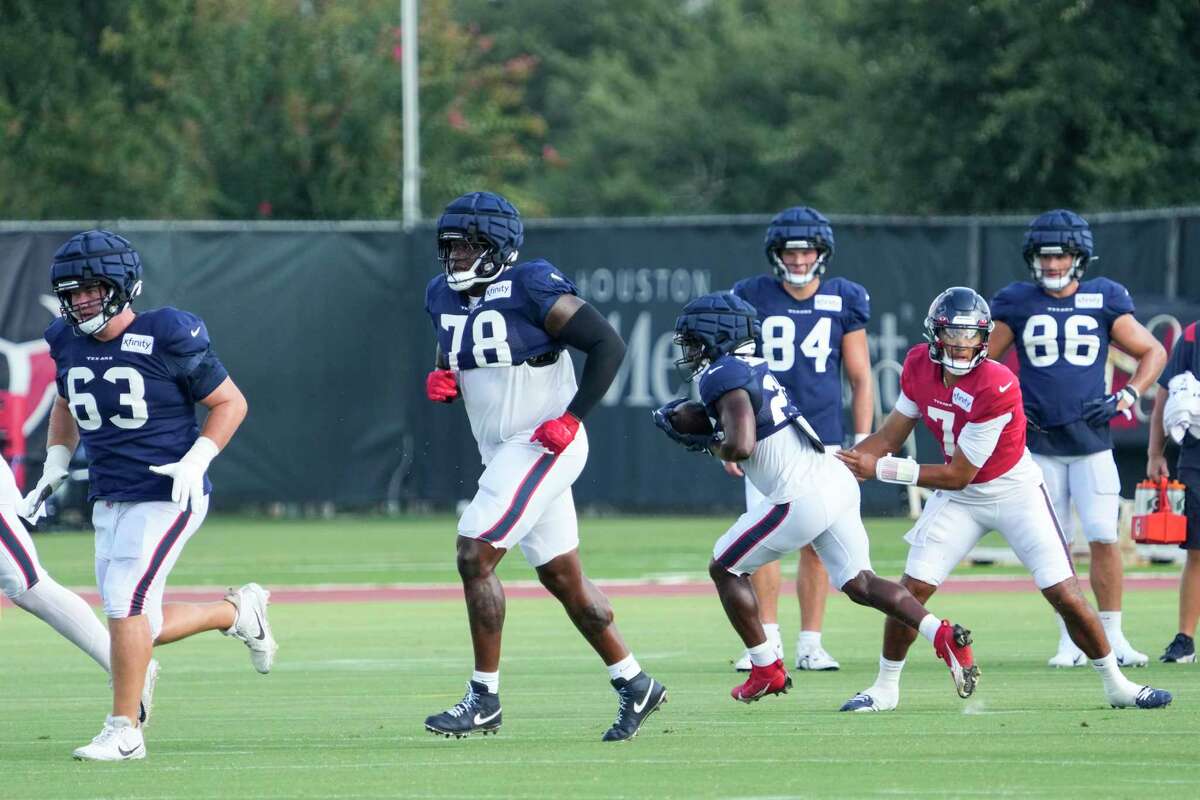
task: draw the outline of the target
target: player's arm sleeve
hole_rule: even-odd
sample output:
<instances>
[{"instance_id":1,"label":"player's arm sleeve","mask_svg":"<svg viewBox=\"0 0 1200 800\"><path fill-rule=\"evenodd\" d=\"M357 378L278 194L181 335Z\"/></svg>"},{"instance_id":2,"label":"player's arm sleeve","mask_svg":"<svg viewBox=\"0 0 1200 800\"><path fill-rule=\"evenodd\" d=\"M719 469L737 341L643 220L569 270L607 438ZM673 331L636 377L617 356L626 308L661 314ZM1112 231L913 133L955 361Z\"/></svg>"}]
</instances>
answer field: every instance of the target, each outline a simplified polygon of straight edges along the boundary
<instances>
[{"instance_id":1,"label":"player's arm sleeve","mask_svg":"<svg viewBox=\"0 0 1200 800\"><path fill-rule=\"evenodd\" d=\"M1190 370L1196 346L1197 330L1197 323L1193 322L1185 328L1179 338L1175 341L1167 364L1158 379L1158 384L1165 390L1169 389L1169 381L1180 373Z\"/></svg>"},{"instance_id":2,"label":"player's arm sleeve","mask_svg":"<svg viewBox=\"0 0 1200 800\"><path fill-rule=\"evenodd\" d=\"M901 390L894 407L897 412L911 419L917 419L921 417L921 413L916 403L911 399Z\"/></svg>"},{"instance_id":3,"label":"player's arm sleeve","mask_svg":"<svg viewBox=\"0 0 1200 800\"><path fill-rule=\"evenodd\" d=\"M229 377L228 372L212 349L207 330L202 320L186 312L179 312L168 333L166 354L177 380L187 387L192 398L198 401L209 395Z\"/></svg>"},{"instance_id":4,"label":"player's arm sleeve","mask_svg":"<svg viewBox=\"0 0 1200 800\"><path fill-rule=\"evenodd\" d=\"M1007 412L999 416L985 421L969 422L965 424L958 437L957 445L972 465L981 468L995 449L1003 429L1012 419L1012 412Z\"/></svg>"},{"instance_id":5,"label":"player's arm sleeve","mask_svg":"<svg viewBox=\"0 0 1200 800\"><path fill-rule=\"evenodd\" d=\"M575 312L566 323L558 335L558 340L585 353L586 357L577 391L567 408L568 412L581 419L596 406L607 392L625 356L625 343L608 321L594 306L584 303Z\"/></svg>"},{"instance_id":6,"label":"player's arm sleeve","mask_svg":"<svg viewBox=\"0 0 1200 800\"><path fill-rule=\"evenodd\" d=\"M851 284L851 291L846 292L844 296L843 332L848 333L865 328L870 318L870 298L865 289L857 284Z\"/></svg>"}]
</instances>

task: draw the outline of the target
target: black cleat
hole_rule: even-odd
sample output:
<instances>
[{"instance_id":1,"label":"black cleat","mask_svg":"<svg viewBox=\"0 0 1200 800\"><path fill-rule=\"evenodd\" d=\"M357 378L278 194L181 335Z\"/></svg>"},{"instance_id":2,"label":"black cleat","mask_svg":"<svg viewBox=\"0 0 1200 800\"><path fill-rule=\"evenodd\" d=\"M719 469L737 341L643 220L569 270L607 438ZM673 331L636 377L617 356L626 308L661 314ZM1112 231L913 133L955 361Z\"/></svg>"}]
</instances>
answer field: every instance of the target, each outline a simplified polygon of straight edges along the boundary
<instances>
[{"instance_id":1,"label":"black cleat","mask_svg":"<svg viewBox=\"0 0 1200 800\"><path fill-rule=\"evenodd\" d=\"M667 692L664 686L642 671L636 676L628 681L618 678L611 682L620 699L617 716L611 728L603 734L602 741L625 741L634 738L645 721L651 714L667 701Z\"/></svg>"},{"instance_id":2,"label":"black cleat","mask_svg":"<svg viewBox=\"0 0 1200 800\"><path fill-rule=\"evenodd\" d=\"M1193 663L1196 659L1194 638L1179 632L1159 658L1162 663Z\"/></svg>"},{"instance_id":3,"label":"black cleat","mask_svg":"<svg viewBox=\"0 0 1200 800\"><path fill-rule=\"evenodd\" d=\"M425 721L425 729L433 734L448 737L463 738L477 731L485 735L498 732L502 722L500 701L498 695L489 693L486 686L478 682L470 681L467 686L467 692L461 701L451 708L438 714L427 717Z\"/></svg>"}]
</instances>

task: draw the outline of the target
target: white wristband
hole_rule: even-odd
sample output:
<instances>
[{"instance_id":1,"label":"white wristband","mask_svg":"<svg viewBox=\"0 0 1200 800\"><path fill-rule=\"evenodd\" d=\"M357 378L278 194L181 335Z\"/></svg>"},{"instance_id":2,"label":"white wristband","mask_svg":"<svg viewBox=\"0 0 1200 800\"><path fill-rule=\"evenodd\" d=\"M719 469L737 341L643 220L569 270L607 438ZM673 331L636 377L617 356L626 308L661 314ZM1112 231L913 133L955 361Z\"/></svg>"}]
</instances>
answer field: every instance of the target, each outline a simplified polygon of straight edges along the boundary
<instances>
[{"instance_id":1,"label":"white wristband","mask_svg":"<svg viewBox=\"0 0 1200 800\"><path fill-rule=\"evenodd\" d=\"M853 445L856 446L870 436L870 433L855 433L853 439Z\"/></svg>"},{"instance_id":2,"label":"white wristband","mask_svg":"<svg viewBox=\"0 0 1200 800\"><path fill-rule=\"evenodd\" d=\"M200 435L189 450L180 460L199 465L205 470L220 451L219 447L210 439Z\"/></svg>"},{"instance_id":3,"label":"white wristband","mask_svg":"<svg viewBox=\"0 0 1200 800\"><path fill-rule=\"evenodd\" d=\"M919 477L920 466L916 461L910 458L901 458L888 455L878 459L876 466L876 478L884 482L908 485L915 485Z\"/></svg>"},{"instance_id":4,"label":"white wristband","mask_svg":"<svg viewBox=\"0 0 1200 800\"><path fill-rule=\"evenodd\" d=\"M72 455L72 451L64 445L54 445L47 448L43 469L55 467L65 472L69 470Z\"/></svg>"}]
</instances>

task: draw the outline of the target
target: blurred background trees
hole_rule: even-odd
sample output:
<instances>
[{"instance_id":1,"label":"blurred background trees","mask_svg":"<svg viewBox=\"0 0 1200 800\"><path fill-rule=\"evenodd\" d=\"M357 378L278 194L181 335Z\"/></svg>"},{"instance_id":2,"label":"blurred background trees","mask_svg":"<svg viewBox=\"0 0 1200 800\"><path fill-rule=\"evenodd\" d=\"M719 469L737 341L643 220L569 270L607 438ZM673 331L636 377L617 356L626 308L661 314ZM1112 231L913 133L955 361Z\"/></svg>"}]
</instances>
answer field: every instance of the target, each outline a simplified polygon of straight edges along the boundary
<instances>
[{"instance_id":1,"label":"blurred background trees","mask_svg":"<svg viewBox=\"0 0 1200 800\"><path fill-rule=\"evenodd\" d=\"M426 216L459 193L484 186L508 194L528 216L766 213L801 201L831 212L920 214L1028 211L1064 204L1091 210L1200 203L1200 5L1191 0L1131 4L1064 0L981 0L973 3L764 0L420 0L422 199ZM0 217L11 219L170 218L378 219L399 217L401 153L400 30L396 0L0 0Z\"/></svg>"}]
</instances>

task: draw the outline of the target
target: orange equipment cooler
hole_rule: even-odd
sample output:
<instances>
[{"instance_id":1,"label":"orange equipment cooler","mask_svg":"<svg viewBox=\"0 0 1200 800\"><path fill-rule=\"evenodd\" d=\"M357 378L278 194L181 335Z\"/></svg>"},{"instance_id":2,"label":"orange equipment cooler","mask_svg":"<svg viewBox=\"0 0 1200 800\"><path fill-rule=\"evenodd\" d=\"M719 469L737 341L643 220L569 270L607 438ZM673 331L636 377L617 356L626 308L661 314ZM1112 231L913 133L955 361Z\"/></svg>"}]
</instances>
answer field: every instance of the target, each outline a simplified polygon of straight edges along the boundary
<instances>
[{"instance_id":1,"label":"orange equipment cooler","mask_svg":"<svg viewBox=\"0 0 1200 800\"><path fill-rule=\"evenodd\" d=\"M1134 512L1132 517L1131 538L1139 544L1180 544L1186 540L1186 518L1184 514L1184 484L1162 478L1158 481L1142 481L1136 485Z\"/></svg>"}]
</instances>

